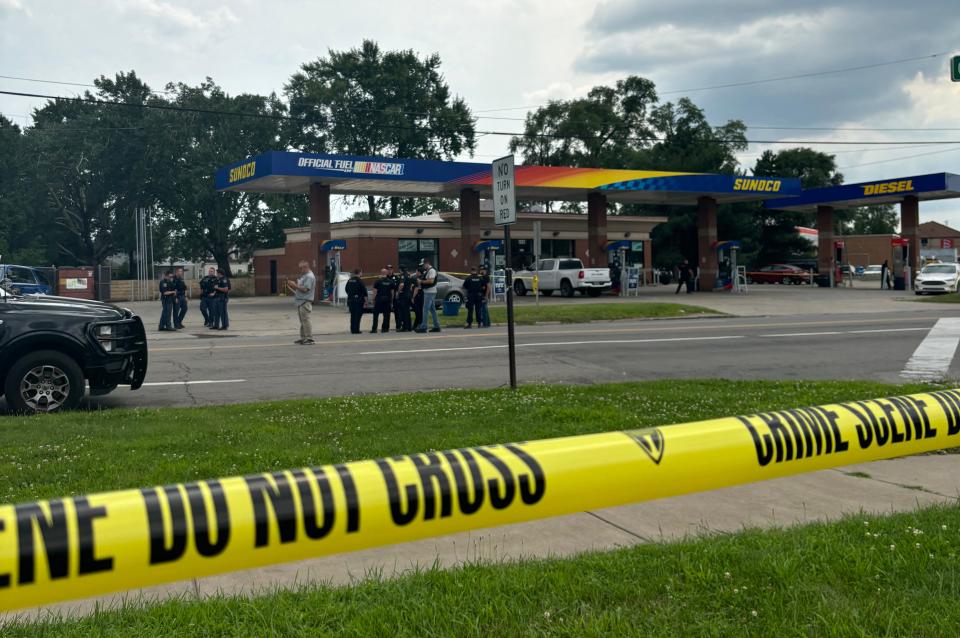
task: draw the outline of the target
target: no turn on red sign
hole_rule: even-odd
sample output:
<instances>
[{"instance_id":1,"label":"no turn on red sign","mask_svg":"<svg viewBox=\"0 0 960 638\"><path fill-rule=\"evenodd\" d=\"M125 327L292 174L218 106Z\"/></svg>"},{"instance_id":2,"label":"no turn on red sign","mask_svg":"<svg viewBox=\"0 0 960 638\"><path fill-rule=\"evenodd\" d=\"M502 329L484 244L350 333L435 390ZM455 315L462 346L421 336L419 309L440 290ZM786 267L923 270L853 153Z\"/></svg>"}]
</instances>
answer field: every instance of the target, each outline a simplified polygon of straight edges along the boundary
<instances>
[{"instance_id":1,"label":"no turn on red sign","mask_svg":"<svg viewBox=\"0 0 960 638\"><path fill-rule=\"evenodd\" d=\"M495 224L500 225L512 224L516 222L515 176L514 157L510 155L492 161L492 180Z\"/></svg>"}]
</instances>

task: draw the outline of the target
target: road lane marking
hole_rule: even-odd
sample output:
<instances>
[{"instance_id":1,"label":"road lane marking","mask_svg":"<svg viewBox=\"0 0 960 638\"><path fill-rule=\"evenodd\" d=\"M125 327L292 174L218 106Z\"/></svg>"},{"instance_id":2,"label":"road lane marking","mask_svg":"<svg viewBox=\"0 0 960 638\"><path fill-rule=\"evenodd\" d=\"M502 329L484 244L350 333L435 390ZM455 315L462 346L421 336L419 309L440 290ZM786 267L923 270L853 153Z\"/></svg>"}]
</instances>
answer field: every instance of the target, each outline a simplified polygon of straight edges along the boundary
<instances>
[{"instance_id":1,"label":"road lane marking","mask_svg":"<svg viewBox=\"0 0 960 638\"><path fill-rule=\"evenodd\" d=\"M794 333L764 334L757 336L762 337L800 337L811 336L834 335L846 334L844 331L826 331L824 332L816 332Z\"/></svg>"},{"instance_id":2,"label":"road lane marking","mask_svg":"<svg viewBox=\"0 0 960 638\"><path fill-rule=\"evenodd\" d=\"M646 339L599 340L524 343L516 344L516 348L549 347L562 347L578 345L625 344L676 342L722 340L744 339L746 336L734 335L722 336L686 337ZM497 345L473 346L382 351L371 351L356 353L360 355L412 354L491 349L505 349L509 347L506 343Z\"/></svg>"},{"instance_id":3,"label":"road lane marking","mask_svg":"<svg viewBox=\"0 0 960 638\"><path fill-rule=\"evenodd\" d=\"M861 334L880 333L901 332L924 331L928 331L928 328L920 327L914 327L912 328L903 328L881 329L856 330L848 331L851 334Z\"/></svg>"},{"instance_id":4,"label":"road lane marking","mask_svg":"<svg viewBox=\"0 0 960 638\"><path fill-rule=\"evenodd\" d=\"M200 380L178 381L151 382L143 383L141 387L154 386L194 385L213 384L236 383L244 383L248 381L245 379L227 379L225 380Z\"/></svg>"},{"instance_id":5,"label":"road lane marking","mask_svg":"<svg viewBox=\"0 0 960 638\"><path fill-rule=\"evenodd\" d=\"M942 379L948 371L960 341L960 318L940 318L917 348L906 364L899 376L910 379L932 381Z\"/></svg>"},{"instance_id":6,"label":"road lane marking","mask_svg":"<svg viewBox=\"0 0 960 638\"><path fill-rule=\"evenodd\" d=\"M522 330L520 334L533 336L554 335L613 334L707 330L763 329L797 327L860 325L913 322L931 322L936 319L932 317L894 317L887 319L854 319L814 322L804 321L769 323L713 324L722 318L708 321L696 319L697 325L666 326L662 324L655 326L637 326L626 328L603 328L597 329L573 328L569 330L536 330L537 326L519 326L523 328L534 328L530 331ZM297 345L284 340L284 342L266 343L219 345L215 346L211 344L195 346L149 348L151 353L214 350L237 350L263 348L301 348ZM505 332L496 329L465 334L462 328L446 328L445 333L452 330L456 334L424 335L397 337L388 337L391 342L401 341L442 340L468 338L473 339L499 337L505 336ZM365 343L362 339L351 338L321 339L317 346L346 345ZM660 321L668 323L677 320L665 319Z\"/></svg>"}]
</instances>

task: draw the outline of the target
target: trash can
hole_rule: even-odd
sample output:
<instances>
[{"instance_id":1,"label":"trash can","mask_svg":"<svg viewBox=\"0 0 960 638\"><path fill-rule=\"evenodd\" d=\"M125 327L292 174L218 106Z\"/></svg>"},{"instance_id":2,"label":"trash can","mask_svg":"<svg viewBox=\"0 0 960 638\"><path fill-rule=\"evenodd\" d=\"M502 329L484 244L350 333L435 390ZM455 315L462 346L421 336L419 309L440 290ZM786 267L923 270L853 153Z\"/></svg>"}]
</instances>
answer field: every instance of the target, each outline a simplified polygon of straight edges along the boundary
<instances>
[{"instance_id":1,"label":"trash can","mask_svg":"<svg viewBox=\"0 0 960 638\"><path fill-rule=\"evenodd\" d=\"M459 301L451 300L445 300L442 305L443 309L443 316L453 317L458 315L460 310L461 304Z\"/></svg>"}]
</instances>

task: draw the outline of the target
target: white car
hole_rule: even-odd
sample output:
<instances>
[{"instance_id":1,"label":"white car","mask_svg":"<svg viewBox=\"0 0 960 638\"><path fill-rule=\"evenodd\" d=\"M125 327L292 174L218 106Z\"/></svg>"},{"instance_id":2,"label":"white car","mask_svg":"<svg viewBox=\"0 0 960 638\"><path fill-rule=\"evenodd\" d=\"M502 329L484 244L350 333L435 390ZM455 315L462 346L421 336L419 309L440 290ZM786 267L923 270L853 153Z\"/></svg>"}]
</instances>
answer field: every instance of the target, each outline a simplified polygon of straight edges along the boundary
<instances>
[{"instance_id":1,"label":"white car","mask_svg":"<svg viewBox=\"0 0 960 638\"><path fill-rule=\"evenodd\" d=\"M923 267L916 278L914 288L917 295L928 293L940 293L957 292L960 279L960 264L954 263L936 263Z\"/></svg>"}]
</instances>

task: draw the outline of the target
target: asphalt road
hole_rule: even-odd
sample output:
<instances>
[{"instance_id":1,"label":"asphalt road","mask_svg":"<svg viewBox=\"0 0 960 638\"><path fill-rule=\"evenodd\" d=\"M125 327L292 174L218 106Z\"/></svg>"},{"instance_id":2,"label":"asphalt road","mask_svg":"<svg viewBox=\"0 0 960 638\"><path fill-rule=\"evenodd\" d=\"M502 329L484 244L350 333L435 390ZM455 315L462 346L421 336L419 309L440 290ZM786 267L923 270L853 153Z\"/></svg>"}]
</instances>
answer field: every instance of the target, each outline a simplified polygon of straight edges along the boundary
<instances>
[{"instance_id":1,"label":"asphalt road","mask_svg":"<svg viewBox=\"0 0 960 638\"><path fill-rule=\"evenodd\" d=\"M960 309L939 305L918 312L838 315L639 321L519 327L517 333L518 378L521 383L589 384L597 382L675 378L778 379L868 379L894 382L906 380L900 375L911 356L940 317L960 317ZM504 386L508 381L505 327L480 330L449 329L439 334L327 335L314 346L299 346L281 336L226 336L151 342L149 374L144 388L134 392L121 388L107 396L87 399L87 407L188 406L365 393L399 392L441 388L488 388ZM960 376L954 361L949 365L948 376Z\"/></svg>"}]
</instances>

